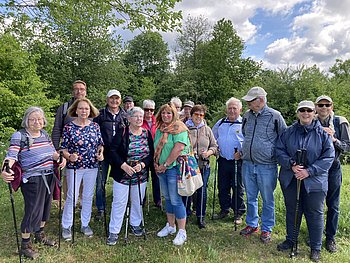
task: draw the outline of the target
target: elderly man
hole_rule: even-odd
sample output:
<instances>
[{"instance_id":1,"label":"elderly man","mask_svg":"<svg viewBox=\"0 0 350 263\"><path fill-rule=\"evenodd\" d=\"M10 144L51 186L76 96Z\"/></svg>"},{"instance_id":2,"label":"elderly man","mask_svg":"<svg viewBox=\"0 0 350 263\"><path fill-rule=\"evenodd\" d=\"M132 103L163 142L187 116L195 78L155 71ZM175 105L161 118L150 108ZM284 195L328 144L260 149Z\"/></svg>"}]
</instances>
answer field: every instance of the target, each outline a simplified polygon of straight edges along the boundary
<instances>
[{"instance_id":1,"label":"elderly man","mask_svg":"<svg viewBox=\"0 0 350 263\"><path fill-rule=\"evenodd\" d=\"M337 245L336 247L335 237L338 226L339 213L340 193L342 178L342 174L341 165L339 159L340 155L350 150L349 129L349 124L346 118L341 116L336 116L333 111L333 100L328 96L322 95L317 98L315 102L316 107L317 117L326 132L331 136L336 153L335 158L331 167L328 172L328 189L326 199L327 210L326 231L325 229L326 237L326 248L329 252L333 253L337 251Z\"/></svg>"},{"instance_id":2,"label":"elderly man","mask_svg":"<svg viewBox=\"0 0 350 263\"><path fill-rule=\"evenodd\" d=\"M221 219L227 216L231 207L236 214L234 219L236 224L242 224L241 216L245 213L246 209L243 198L244 198L244 189L242 181L242 175L241 171L242 163L240 152L242 148L243 137L242 130L242 118L240 115L242 111L242 104L240 100L232 97L226 103L226 112L227 116L224 118L219 120L213 127L213 133L219 147L218 170L218 193L221 212L214 217L217 219ZM235 186L235 176L237 176L237 189ZM237 174L235 174L235 166L237 163ZM234 199L236 195L238 200ZM237 195L234 193L237 190Z\"/></svg>"},{"instance_id":3,"label":"elderly man","mask_svg":"<svg viewBox=\"0 0 350 263\"><path fill-rule=\"evenodd\" d=\"M106 100L107 102L106 108L100 109L100 114L93 121L99 124L101 132L102 137L104 142L104 160L101 166L102 170L101 175L102 173L101 179L99 175L96 180L96 205L98 212L95 218L96 220L100 220L104 214L106 204L105 193L105 186L110 163L111 163L110 156L110 147L112 140L115 135L117 130L121 127L125 127L127 124L127 120L125 111L120 107L121 103L121 93L117 90L113 89L108 91Z\"/></svg>"},{"instance_id":4,"label":"elderly man","mask_svg":"<svg viewBox=\"0 0 350 263\"><path fill-rule=\"evenodd\" d=\"M170 101L171 104L172 102L175 106L175 107L177 110L181 118L182 114L181 110L182 106L182 100L181 102L180 98L176 97L172 97ZM180 113L181 111L181 115Z\"/></svg>"},{"instance_id":5,"label":"elderly man","mask_svg":"<svg viewBox=\"0 0 350 263\"><path fill-rule=\"evenodd\" d=\"M286 127L285 121L279 112L267 106L267 94L263 88L259 87L252 87L242 99L247 102L249 110L244 114L243 119L242 130L244 137L242 148L243 157L242 155L243 163L242 170L247 199L247 211L246 222L247 226L239 233L244 236L248 236L259 231L258 197L259 191L262 198L261 233L260 239L263 243L267 243L271 241L271 235L272 229L275 224L274 201L274 192L277 182L277 162L274 157L275 145L278 137Z\"/></svg>"},{"instance_id":6,"label":"elderly man","mask_svg":"<svg viewBox=\"0 0 350 263\"><path fill-rule=\"evenodd\" d=\"M134 101L132 97L130 96L125 96L124 101L123 99L124 108L125 112L126 112L134 107Z\"/></svg>"},{"instance_id":7,"label":"elderly man","mask_svg":"<svg viewBox=\"0 0 350 263\"><path fill-rule=\"evenodd\" d=\"M183 106L183 111L182 109L183 114L181 119L185 124L191 117L191 111L194 105L194 102L190 101L186 101Z\"/></svg>"}]
</instances>

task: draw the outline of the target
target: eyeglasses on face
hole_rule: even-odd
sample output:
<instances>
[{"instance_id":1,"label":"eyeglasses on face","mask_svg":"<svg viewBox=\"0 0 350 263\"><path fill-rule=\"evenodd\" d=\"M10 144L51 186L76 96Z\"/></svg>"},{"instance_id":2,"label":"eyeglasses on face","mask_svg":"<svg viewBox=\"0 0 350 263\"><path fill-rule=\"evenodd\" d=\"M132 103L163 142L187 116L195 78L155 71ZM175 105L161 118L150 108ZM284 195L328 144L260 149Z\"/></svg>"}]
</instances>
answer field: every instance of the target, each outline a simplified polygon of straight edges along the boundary
<instances>
[{"instance_id":1,"label":"eyeglasses on face","mask_svg":"<svg viewBox=\"0 0 350 263\"><path fill-rule=\"evenodd\" d=\"M314 110L307 108L302 108L297 111L304 113L302 112L306 112L310 113L314 111Z\"/></svg>"},{"instance_id":2,"label":"eyeglasses on face","mask_svg":"<svg viewBox=\"0 0 350 263\"><path fill-rule=\"evenodd\" d=\"M193 113L194 116L203 118L205 115L204 113Z\"/></svg>"},{"instance_id":3,"label":"eyeglasses on face","mask_svg":"<svg viewBox=\"0 0 350 263\"><path fill-rule=\"evenodd\" d=\"M147 112L154 112L154 109L146 108L144 108L144 111Z\"/></svg>"},{"instance_id":4,"label":"eyeglasses on face","mask_svg":"<svg viewBox=\"0 0 350 263\"><path fill-rule=\"evenodd\" d=\"M30 118L28 119L29 121L34 123L35 122L42 122L43 120L43 118Z\"/></svg>"},{"instance_id":5,"label":"eyeglasses on face","mask_svg":"<svg viewBox=\"0 0 350 263\"><path fill-rule=\"evenodd\" d=\"M316 105L321 108L322 107L327 107L327 108L332 106L332 104L323 104L321 103Z\"/></svg>"}]
</instances>

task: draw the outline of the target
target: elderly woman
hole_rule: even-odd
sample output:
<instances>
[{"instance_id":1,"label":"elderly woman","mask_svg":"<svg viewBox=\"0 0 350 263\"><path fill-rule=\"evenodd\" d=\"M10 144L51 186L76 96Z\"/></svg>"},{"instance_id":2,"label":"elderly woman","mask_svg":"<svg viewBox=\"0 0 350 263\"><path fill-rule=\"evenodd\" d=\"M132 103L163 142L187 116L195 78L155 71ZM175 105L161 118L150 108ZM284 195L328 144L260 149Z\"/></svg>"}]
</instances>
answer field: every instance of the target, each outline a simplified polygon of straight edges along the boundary
<instances>
[{"instance_id":1,"label":"elderly woman","mask_svg":"<svg viewBox=\"0 0 350 263\"><path fill-rule=\"evenodd\" d=\"M81 183L83 183L82 197L81 202L82 206L81 213L81 231L85 236L90 237L94 234L89 225L91 217L92 204L98 167L98 161L103 161L103 141L101 135L100 128L98 124L88 118L95 118L99 112L86 97L75 101L68 110L69 117L76 117L73 121L64 126L63 137L61 148L63 149L64 156L69 162L66 170L68 190L67 197L62 216L62 235L65 240L71 240L72 236L71 228L73 224L73 205L76 206Z\"/></svg>"},{"instance_id":2,"label":"elderly woman","mask_svg":"<svg viewBox=\"0 0 350 263\"><path fill-rule=\"evenodd\" d=\"M153 140L150 132L142 127L144 111L138 107L134 107L127 112L127 117L130 125L122 130L116 132L116 136L114 136L111 148L112 166L110 174L114 179L113 186L113 198L110 221L109 228L109 236L107 242L108 245L115 245L118 239L118 235L121 229L127 203L131 201L130 212L130 223L132 232L137 236L143 235L144 231L140 226L143 219L142 214L141 201L144 197L147 184L148 174L148 170L153 158L154 149L153 146ZM131 200L128 200L129 195Z\"/></svg>"},{"instance_id":3,"label":"elderly woman","mask_svg":"<svg viewBox=\"0 0 350 263\"><path fill-rule=\"evenodd\" d=\"M284 195L286 210L286 227L287 233L286 240L277 246L278 250L282 251L291 249L298 237L302 214L306 215L305 216L309 234L311 251L310 258L315 262L319 261L322 242L322 235L324 224L324 202L328 186L328 178L327 171L331 167L335 154L334 148L331 138L323 129L321 125L315 118L314 103L310 101L302 101L298 104L297 111L298 121L286 129L281 135L277 143L275 155L281 167L279 177L281 188ZM299 203L299 213L296 227L294 223L296 215L296 202L298 179L301 185ZM300 163L297 152L304 152L305 157ZM292 233L295 227L296 232Z\"/></svg>"},{"instance_id":4,"label":"elderly woman","mask_svg":"<svg viewBox=\"0 0 350 263\"><path fill-rule=\"evenodd\" d=\"M156 119L154 115L155 107L155 102L152 100L144 100L143 102L144 118L143 122L142 127L150 131L153 139L155 135L156 131ZM158 177L155 172L153 162L150 166L150 167L152 182L153 199L155 206L161 208L162 205L161 200L159 181Z\"/></svg>"},{"instance_id":5,"label":"elderly woman","mask_svg":"<svg viewBox=\"0 0 350 263\"><path fill-rule=\"evenodd\" d=\"M6 159L9 163L10 169L17 160L23 172L20 185L22 194L24 199L24 214L21 225L22 241L19 253L30 259L35 259L40 255L33 248L30 238L30 234L34 231L34 241L50 246L54 246L55 242L47 238L43 230L46 222L49 218L52 198L52 193L55 181L53 172L54 170L54 161L59 160L59 155L55 150L47 133L44 129L47 123L43 110L37 107L29 107L25 113L22 122L23 129L14 133L11 138L10 146L6 155ZM4 181L8 183L14 180L14 173L11 168L8 174L4 169L1 174ZM65 159L59 164L62 169L65 165Z\"/></svg>"},{"instance_id":6,"label":"elderly woman","mask_svg":"<svg viewBox=\"0 0 350 263\"><path fill-rule=\"evenodd\" d=\"M204 219L206 212L207 195L207 191L208 181L210 173L210 164L209 157L212 155L216 155L218 147L212 131L210 127L205 124L204 118L206 111L206 107L203 105L196 105L190 110L191 118L186 123L189 130L194 153L198 162L199 167L201 171L203 182L203 186L196 191L197 196L196 201L196 209L197 223L199 228L205 228L205 223Z\"/></svg>"},{"instance_id":7,"label":"elderly woman","mask_svg":"<svg viewBox=\"0 0 350 263\"><path fill-rule=\"evenodd\" d=\"M179 119L177 111L175 107L172 103L162 105L156 117L157 121L157 129L154 143L155 147L155 152L154 161L155 169L159 177L162 193L165 198L166 204L167 224L162 230L157 233L157 237L164 237L176 233L176 229L175 220L177 223L179 230L173 242L176 245L181 245L186 241L187 237L185 228L186 224L186 210L181 197L178 193L177 181L179 176L176 166L176 161L179 156L187 154L190 152L190 141L186 125L181 121Z\"/></svg>"}]
</instances>

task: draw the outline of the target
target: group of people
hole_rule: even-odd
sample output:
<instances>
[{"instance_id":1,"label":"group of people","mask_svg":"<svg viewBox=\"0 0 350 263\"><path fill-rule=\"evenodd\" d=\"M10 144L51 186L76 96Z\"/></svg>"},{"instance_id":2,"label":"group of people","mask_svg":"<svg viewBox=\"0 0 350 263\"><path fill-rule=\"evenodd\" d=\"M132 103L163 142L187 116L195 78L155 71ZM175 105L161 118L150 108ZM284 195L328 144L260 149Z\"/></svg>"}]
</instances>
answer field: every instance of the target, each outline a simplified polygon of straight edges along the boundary
<instances>
[{"instance_id":1,"label":"group of people","mask_svg":"<svg viewBox=\"0 0 350 263\"><path fill-rule=\"evenodd\" d=\"M56 244L44 234L43 228L49 217L54 179L54 162L58 162L60 170L66 166L67 195L62 215L62 237L66 240L71 240L74 223L74 209L81 194L81 232L90 238L94 233L89 224L91 219L93 198L96 185L97 219L104 217L106 209L105 188L108 172L113 179L113 198L110 215L108 245L116 245L126 210L130 209L128 217L131 230L134 235L141 236L145 234L142 208L150 173L152 181L153 199L155 206L162 207L161 194L165 200L166 224L156 235L160 237L176 234L173 243L180 246L187 240L186 219L191 213L191 203L196 214L198 227L205 228L208 180L210 173L210 156L217 156L218 174L218 194L221 211L213 217L220 220L228 215L231 208L234 212L234 221L236 225L242 224L243 216L246 212L246 225L239 233L246 237L260 232L260 240L264 243L270 242L273 228L275 224L274 192L279 178L286 205L286 240L276 247L281 251L292 249L297 239L303 213L308 227L311 251L310 258L315 261L319 260L322 243L324 202L327 206L326 237L326 249L331 252L337 251L335 239L338 224L341 177L340 154L349 151L350 146L348 121L343 117L334 115L332 98L322 95L313 101L301 101L296 108L297 121L288 128L280 112L267 106L267 94L262 87L252 87L242 99L250 109L242 115L242 101L231 97L226 103L226 117L218 120L211 130L205 119L206 109L205 105L196 105L191 101L185 102L183 109L181 100L175 97L168 103L161 106L155 116L155 101L143 100L143 108L135 106L132 97L126 96L123 101L119 90L110 90L107 94L105 109L97 110L86 96L87 87L85 82L78 80L73 83L73 98L59 107L57 111L51 140L44 130L46 123L44 112L40 108L30 107L25 113L22 124L24 129L13 134L6 157L11 168L15 162L19 163L23 171L21 187L25 205L25 212L21 227L22 237L20 253L30 258L39 256L32 246L29 234L34 233L34 240L52 246ZM196 158L204 184L192 198L178 195L177 184L179 176L177 160L192 151ZM12 182L14 172L3 170L1 176L7 182ZM261 221L258 212L258 198L259 192L262 198ZM30 145L23 146L23 133ZM64 159L58 158L62 151ZM281 167L278 176L278 163ZM303 152L303 161L299 158Z\"/></svg>"}]
</instances>

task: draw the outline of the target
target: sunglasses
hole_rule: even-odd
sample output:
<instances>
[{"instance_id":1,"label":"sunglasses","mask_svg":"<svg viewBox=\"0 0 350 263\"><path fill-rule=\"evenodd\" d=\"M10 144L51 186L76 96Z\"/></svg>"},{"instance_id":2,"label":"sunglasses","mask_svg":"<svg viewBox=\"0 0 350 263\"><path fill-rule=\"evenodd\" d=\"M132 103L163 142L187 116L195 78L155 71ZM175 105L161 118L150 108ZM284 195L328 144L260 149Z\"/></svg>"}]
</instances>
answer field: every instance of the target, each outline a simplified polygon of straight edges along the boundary
<instances>
[{"instance_id":1,"label":"sunglasses","mask_svg":"<svg viewBox=\"0 0 350 263\"><path fill-rule=\"evenodd\" d=\"M304 113L302 112L306 112L310 113L314 111L314 110L307 108L308 109L302 108L297 111Z\"/></svg>"},{"instance_id":2,"label":"sunglasses","mask_svg":"<svg viewBox=\"0 0 350 263\"><path fill-rule=\"evenodd\" d=\"M332 106L332 104L317 104L317 106L321 108L322 107L327 107L327 108Z\"/></svg>"},{"instance_id":3,"label":"sunglasses","mask_svg":"<svg viewBox=\"0 0 350 263\"><path fill-rule=\"evenodd\" d=\"M144 108L144 111L147 112L154 112L154 109L146 108Z\"/></svg>"},{"instance_id":4,"label":"sunglasses","mask_svg":"<svg viewBox=\"0 0 350 263\"><path fill-rule=\"evenodd\" d=\"M193 113L194 116L203 118L205 115L206 114L200 113Z\"/></svg>"}]
</instances>

